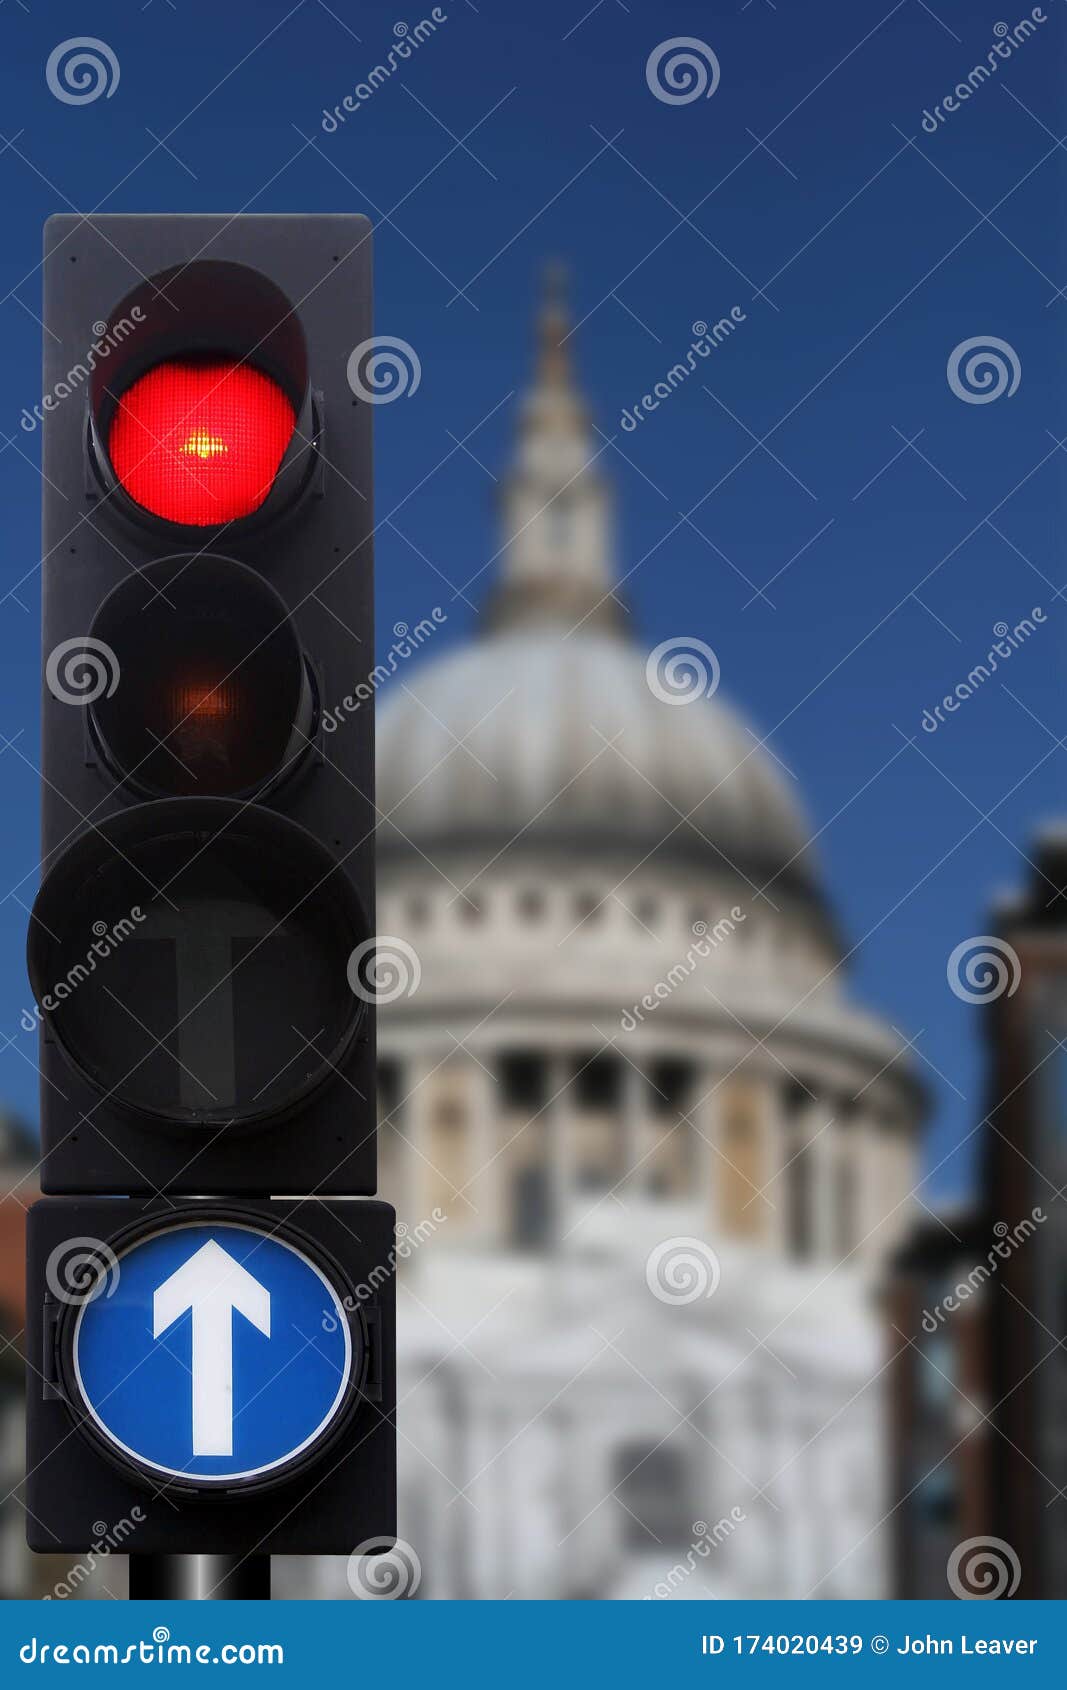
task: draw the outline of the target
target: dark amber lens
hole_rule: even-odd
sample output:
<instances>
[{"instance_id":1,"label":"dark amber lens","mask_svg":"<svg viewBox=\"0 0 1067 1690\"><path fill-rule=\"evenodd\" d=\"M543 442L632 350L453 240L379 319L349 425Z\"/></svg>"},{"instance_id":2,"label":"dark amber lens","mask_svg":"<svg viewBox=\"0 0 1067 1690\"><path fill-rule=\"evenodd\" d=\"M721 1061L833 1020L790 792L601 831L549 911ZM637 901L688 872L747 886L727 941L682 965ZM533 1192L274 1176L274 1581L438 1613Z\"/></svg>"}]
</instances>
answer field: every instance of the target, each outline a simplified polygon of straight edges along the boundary
<instances>
[{"instance_id":1,"label":"dark amber lens","mask_svg":"<svg viewBox=\"0 0 1067 1690\"><path fill-rule=\"evenodd\" d=\"M298 760L308 741L311 711L306 669L292 623L274 589L253 571L226 559L168 559L131 577L109 596L94 624L93 635L112 649L119 680L113 692L93 704L93 723L107 758L133 785L146 793L179 796L232 796L262 788Z\"/></svg>"}]
</instances>

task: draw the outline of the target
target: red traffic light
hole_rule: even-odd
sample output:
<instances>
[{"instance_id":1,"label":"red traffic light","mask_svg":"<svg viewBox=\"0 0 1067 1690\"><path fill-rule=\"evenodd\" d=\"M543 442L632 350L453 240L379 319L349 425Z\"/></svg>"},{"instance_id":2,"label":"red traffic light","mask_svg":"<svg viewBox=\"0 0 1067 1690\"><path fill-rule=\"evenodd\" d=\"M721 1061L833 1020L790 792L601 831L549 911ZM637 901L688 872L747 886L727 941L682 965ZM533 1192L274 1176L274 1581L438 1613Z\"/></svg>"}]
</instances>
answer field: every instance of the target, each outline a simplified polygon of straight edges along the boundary
<instances>
[{"instance_id":1,"label":"red traffic light","mask_svg":"<svg viewBox=\"0 0 1067 1690\"><path fill-rule=\"evenodd\" d=\"M115 476L132 500L156 516L190 527L215 526L251 515L267 499L296 425L295 411L283 388L260 370L232 359L207 358L173 359L160 363L135 380L120 397L106 442Z\"/></svg>"}]
</instances>

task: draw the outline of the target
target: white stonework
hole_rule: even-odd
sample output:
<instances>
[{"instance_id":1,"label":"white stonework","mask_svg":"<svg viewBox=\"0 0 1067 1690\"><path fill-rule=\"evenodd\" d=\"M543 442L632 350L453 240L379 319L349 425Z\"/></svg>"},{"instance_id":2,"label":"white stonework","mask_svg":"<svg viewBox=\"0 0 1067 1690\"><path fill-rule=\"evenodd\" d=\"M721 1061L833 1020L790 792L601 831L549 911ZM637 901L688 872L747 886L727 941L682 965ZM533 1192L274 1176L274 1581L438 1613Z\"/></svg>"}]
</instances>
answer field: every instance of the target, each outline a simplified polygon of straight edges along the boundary
<instances>
[{"instance_id":1,"label":"white stonework","mask_svg":"<svg viewBox=\"0 0 1067 1690\"><path fill-rule=\"evenodd\" d=\"M422 1596L873 1596L886 1593L883 1342L876 1292L880 1270L908 1223L922 1097L894 1034L850 1000L838 965L842 948L789 777L719 694L680 707L660 701L646 683L646 651L616 596L612 510L596 439L571 379L562 306L553 296L542 311L538 376L523 411L517 460L504 490L502 572L478 639L442 658L421 657L379 703L380 932L405 937L422 962L419 989L380 1010L382 1188L412 1233L436 1207L447 1217L402 1265L399 1290L401 1531L423 1560ZM669 1238L694 1238L715 1250L721 1274L713 1294L684 1304L658 1300L645 1282L648 1252ZM343 1566L321 1567L312 1588L345 1594Z\"/></svg>"}]
</instances>

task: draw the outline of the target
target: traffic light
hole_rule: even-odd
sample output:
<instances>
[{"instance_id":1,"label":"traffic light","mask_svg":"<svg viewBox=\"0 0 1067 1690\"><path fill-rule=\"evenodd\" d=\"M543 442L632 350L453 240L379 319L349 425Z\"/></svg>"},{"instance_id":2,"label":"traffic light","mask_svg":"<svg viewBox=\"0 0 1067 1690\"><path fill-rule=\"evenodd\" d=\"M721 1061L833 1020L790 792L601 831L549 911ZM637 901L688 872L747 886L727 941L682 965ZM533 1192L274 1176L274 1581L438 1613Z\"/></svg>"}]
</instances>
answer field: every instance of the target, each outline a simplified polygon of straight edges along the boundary
<instances>
[{"instance_id":1,"label":"traffic light","mask_svg":"<svg viewBox=\"0 0 1067 1690\"><path fill-rule=\"evenodd\" d=\"M54 1193L370 1193L376 1189L373 1002L348 981L348 962L373 930L373 714L363 708L331 736L319 731L320 715L373 668L370 432L368 407L354 399L345 374L351 349L370 337L370 229L361 217L59 217L47 224L45 267L45 394L44 466L43 880L29 928L28 968L41 1016L43 1190Z\"/></svg>"},{"instance_id":2,"label":"traffic light","mask_svg":"<svg viewBox=\"0 0 1067 1690\"><path fill-rule=\"evenodd\" d=\"M348 384L349 357L371 340L369 224L360 217L57 216L47 224L44 256L42 880L29 925L28 964L40 1025L43 1200L31 1210L29 1256L29 1536L34 1549L86 1548L101 1521L137 1520L131 1553L347 1551L395 1530L393 1211L377 1200L373 1000L365 964L373 945L373 712L367 705L327 735L324 714L373 668L371 446L366 394Z\"/></svg>"}]
</instances>

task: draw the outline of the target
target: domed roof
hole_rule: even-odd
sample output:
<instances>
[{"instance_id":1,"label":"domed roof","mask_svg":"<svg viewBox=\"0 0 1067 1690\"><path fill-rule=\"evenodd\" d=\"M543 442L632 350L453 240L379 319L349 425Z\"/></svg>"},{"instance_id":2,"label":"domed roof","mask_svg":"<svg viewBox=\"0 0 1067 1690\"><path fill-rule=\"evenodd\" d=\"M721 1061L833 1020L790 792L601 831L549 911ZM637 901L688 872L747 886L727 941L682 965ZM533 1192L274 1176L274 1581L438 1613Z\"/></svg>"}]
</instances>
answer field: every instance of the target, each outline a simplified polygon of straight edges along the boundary
<instances>
[{"instance_id":1,"label":"domed roof","mask_svg":"<svg viewBox=\"0 0 1067 1690\"><path fill-rule=\"evenodd\" d=\"M549 622L512 625L423 666L381 704L378 729L378 807L383 814L382 845L494 836L529 846L551 838L565 844L630 843L647 849L661 842L666 853L703 853L754 878L787 870L788 879L805 882L808 832L797 802L755 735L718 695L678 705L665 702L649 688L644 654L615 632L573 632Z\"/></svg>"},{"instance_id":2,"label":"domed roof","mask_svg":"<svg viewBox=\"0 0 1067 1690\"><path fill-rule=\"evenodd\" d=\"M719 678L715 656L700 639L670 641L684 669L672 677L669 660L646 675L646 655L631 638L626 611L617 597L610 494L597 468L601 452L571 373L568 321L556 284L540 313L538 375L522 406L516 459L502 489L505 530L501 571L478 639L445 658L417 666L385 695L378 726L379 845L387 849L490 838L501 847L562 846L638 847L640 860L654 851L702 856L745 874L757 886L779 873L801 889L815 890L806 861L808 831L796 800L757 738L709 684Z\"/></svg>"}]
</instances>

